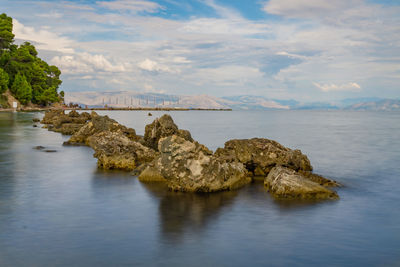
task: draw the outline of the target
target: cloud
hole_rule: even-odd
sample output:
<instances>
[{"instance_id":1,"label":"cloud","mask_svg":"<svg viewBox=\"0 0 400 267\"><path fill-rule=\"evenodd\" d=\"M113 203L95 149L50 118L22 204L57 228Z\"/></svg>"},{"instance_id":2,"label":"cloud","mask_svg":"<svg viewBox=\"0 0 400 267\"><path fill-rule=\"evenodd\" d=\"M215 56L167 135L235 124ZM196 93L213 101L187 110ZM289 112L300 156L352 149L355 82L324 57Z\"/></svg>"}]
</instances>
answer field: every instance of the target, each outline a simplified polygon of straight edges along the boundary
<instances>
[{"instance_id":1,"label":"cloud","mask_svg":"<svg viewBox=\"0 0 400 267\"><path fill-rule=\"evenodd\" d=\"M36 15L36 16L45 18L58 19L64 16L63 15L63 14L58 12L52 11L52 12L37 14Z\"/></svg>"},{"instance_id":2,"label":"cloud","mask_svg":"<svg viewBox=\"0 0 400 267\"><path fill-rule=\"evenodd\" d=\"M355 92L361 91L361 86L358 84L354 82L350 82L345 84L338 85L334 84L322 84L314 82L313 85L319 89L324 92L337 91L357 91Z\"/></svg>"},{"instance_id":3,"label":"cloud","mask_svg":"<svg viewBox=\"0 0 400 267\"><path fill-rule=\"evenodd\" d=\"M64 53L73 53L75 49L71 48L73 41L68 38L55 33L48 30L48 27L43 27L37 31L35 28L26 26L21 23L16 19L13 19L13 31L15 35L15 38L25 41L34 42L37 49L52 51L56 51Z\"/></svg>"},{"instance_id":4,"label":"cloud","mask_svg":"<svg viewBox=\"0 0 400 267\"><path fill-rule=\"evenodd\" d=\"M60 67L63 73L68 74L83 74L99 72L125 72L129 66L129 64L113 64L107 59L102 55L93 55L86 53L80 53L73 55L56 56L51 59L50 63Z\"/></svg>"},{"instance_id":5,"label":"cloud","mask_svg":"<svg viewBox=\"0 0 400 267\"><path fill-rule=\"evenodd\" d=\"M177 71L174 71L167 66L163 65L160 64L155 61L153 61L149 59L145 59L145 60L139 63L138 64L137 66L142 70L159 73L160 72L164 72L173 73Z\"/></svg>"},{"instance_id":6,"label":"cloud","mask_svg":"<svg viewBox=\"0 0 400 267\"><path fill-rule=\"evenodd\" d=\"M96 2L99 6L112 10L125 11L129 11L133 13L147 12L148 13L154 13L158 11L163 9L163 7L157 3L149 1L139 0L115 0L117 1L112 1L108 2L104 1L100 1Z\"/></svg>"},{"instance_id":7,"label":"cloud","mask_svg":"<svg viewBox=\"0 0 400 267\"><path fill-rule=\"evenodd\" d=\"M360 0L337 0L333 1L319 0L269 0L263 7L264 11L270 14L278 15L290 18L311 18L322 17L343 11L345 9L359 5L364 1Z\"/></svg>"}]
</instances>

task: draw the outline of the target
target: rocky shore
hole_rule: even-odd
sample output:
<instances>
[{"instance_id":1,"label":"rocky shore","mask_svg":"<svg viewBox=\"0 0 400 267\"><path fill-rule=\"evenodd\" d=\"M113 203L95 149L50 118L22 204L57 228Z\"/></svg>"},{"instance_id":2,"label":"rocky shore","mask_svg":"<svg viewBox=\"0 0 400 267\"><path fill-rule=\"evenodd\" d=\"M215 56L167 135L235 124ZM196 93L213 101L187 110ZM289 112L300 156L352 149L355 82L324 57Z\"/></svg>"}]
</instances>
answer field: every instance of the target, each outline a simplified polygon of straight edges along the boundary
<instances>
[{"instance_id":1,"label":"rocky shore","mask_svg":"<svg viewBox=\"0 0 400 267\"><path fill-rule=\"evenodd\" d=\"M95 157L99 168L131 171L143 182L165 182L171 191L194 192L214 192L237 189L256 180L263 180L266 188L274 198L283 199L339 199L338 194L330 188L341 186L338 182L323 177L312 172L313 169L309 160L300 150L292 150L272 140L261 138L234 140L227 141L223 148L218 148L214 153L205 146L194 140L188 130L179 129L170 115L164 115L145 127L145 136L138 136L133 128L129 128L106 116L101 116L94 112L90 114L86 112L79 113L73 110L67 114L62 110L51 110L46 112L41 122L49 130L72 136L63 145L85 145L93 148Z\"/></svg>"}]
</instances>

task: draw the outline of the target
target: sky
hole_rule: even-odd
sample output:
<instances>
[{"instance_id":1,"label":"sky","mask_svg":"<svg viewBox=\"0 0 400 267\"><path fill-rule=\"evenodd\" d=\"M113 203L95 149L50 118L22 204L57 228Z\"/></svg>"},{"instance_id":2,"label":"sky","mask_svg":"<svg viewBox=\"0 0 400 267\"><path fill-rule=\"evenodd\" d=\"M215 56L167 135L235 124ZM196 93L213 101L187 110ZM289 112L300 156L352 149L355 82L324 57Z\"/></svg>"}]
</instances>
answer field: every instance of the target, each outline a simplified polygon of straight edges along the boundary
<instances>
[{"instance_id":1,"label":"sky","mask_svg":"<svg viewBox=\"0 0 400 267\"><path fill-rule=\"evenodd\" d=\"M67 92L80 91L117 91L124 90L184 95L197 95L204 94L216 96L257 95L275 99L293 99L305 101L333 101L345 98L369 97L400 98L400 0L334 0L165 0L114 0L38 1L0 0L0 13L5 13L13 18L15 39L18 43L29 41L35 45L41 58L61 69L63 82L61 89Z\"/></svg>"}]
</instances>

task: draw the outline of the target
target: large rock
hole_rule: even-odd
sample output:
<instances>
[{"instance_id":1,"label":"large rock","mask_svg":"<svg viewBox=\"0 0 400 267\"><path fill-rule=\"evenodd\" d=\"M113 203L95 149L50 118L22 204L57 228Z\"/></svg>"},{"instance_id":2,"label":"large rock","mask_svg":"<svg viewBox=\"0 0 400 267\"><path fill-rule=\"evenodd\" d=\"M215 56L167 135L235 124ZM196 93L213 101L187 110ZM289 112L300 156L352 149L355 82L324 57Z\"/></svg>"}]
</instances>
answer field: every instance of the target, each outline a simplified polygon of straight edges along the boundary
<instances>
[{"instance_id":1,"label":"large rock","mask_svg":"<svg viewBox=\"0 0 400 267\"><path fill-rule=\"evenodd\" d=\"M337 193L320 185L319 184L308 179L304 176L294 170L279 166L272 169L267 176L264 181L264 185L275 198L290 199L337 199L338 197Z\"/></svg>"},{"instance_id":2,"label":"large rock","mask_svg":"<svg viewBox=\"0 0 400 267\"><path fill-rule=\"evenodd\" d=\"M66 114L65 114L64 110L50 110L45 113L44 117L40 123L46 124L49 131L59 132L66 135L72 135L78 131L87 121L91 119L91 116L86 112L79 114L77 111L73 110Z\"/></svg>"},{"instance_id":3,"label":"large rock","mask_svg":"<svg viewBox=\"0 0 400 267\"><path fill-rule=\"evenodd\" d=\"M154 150L144 146L138 142L133 141L121 132L119 131L114 132L108 131L103 131L91 136L87 137L87 144L95 150L94 156L98 159L98 168L109 169L134 170L138 166L144 163L152 161L158 155Z\"/></svg>"},{"instance_id":4,"label":"large rock","mask_svg":"<svg viewBox=\"0 0 400 267\"><path fill-rule=\"evenodd\" d=\"M115 132L120 133L124 135L131 140L135 141L140 139L136 134L135 130L131 128L127 128L126 126L120 124L116 121L106 116L92 115L91 121L88 122L75 133L68 141L63 144L68 145L89 145L88 140L89 137L102 132Z\"/></svg>"},{"instance_id":5,"label":"large rock","mask_svg":"<svg viewBox=\"0 0 400 267\"><path fill-rule=\"evenodd\" d=\"M176 125L170 115L166 114L161 117L156 119L150 124L145 126L144 144L147 146L156 150L158 149L158 143L160 139L166 137L170 136L175 135L179 136L187 140L192 142L193 140L189 131L180 129Z\"/></svg>"},{"instance_id":6,"label":"large rock","mask_svg":"<svg viewBox=\"0 0 400 267\"><path fill-rule=\"evenodd\" d=\"M216 155L230 155L237 158L239 162L243 163L253 176L260 176L264 177L276 166L283 166L295 170L312 171L312 167L309 160L306 155L302 154L300 150L292 150L272 140L260 138L252 138L254 139L231 140L225 143L224 149L220 148L216 151Z\"/></svg>"},{"instance_id":7,"label":"large rock","mask_svg":"<svg viewBox=\"0 0 400 267\"><path fill-rule=\"evenodd\" d=\"M161 154L154 166L166 180L169 188L175 191L202 192L212 192L235 189L252 182L243 164L233 159L219 157L215 157L207 147L196 142L189 141L177 135L170 136L160 139L158 147Z\"/></svg>"}]
</instances>

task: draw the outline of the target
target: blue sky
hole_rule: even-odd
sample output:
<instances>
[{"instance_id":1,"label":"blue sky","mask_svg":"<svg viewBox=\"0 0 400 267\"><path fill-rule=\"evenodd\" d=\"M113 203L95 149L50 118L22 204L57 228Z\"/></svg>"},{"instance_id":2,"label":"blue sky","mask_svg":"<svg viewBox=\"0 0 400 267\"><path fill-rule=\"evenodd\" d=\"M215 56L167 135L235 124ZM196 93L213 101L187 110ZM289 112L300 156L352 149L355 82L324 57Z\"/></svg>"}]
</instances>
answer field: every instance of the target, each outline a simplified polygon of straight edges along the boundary
<instances>
[{"instance_id":1,"label":"blue sky","mask_svg":"<svg viewBox=\"0 0 400 267\"><path fill-rule=\"evenodd\" d=\"M62 89L66 91L96 91L127 90L189 95L205 94L219 96L250 94L282 99L296 99L304 101L333 101L344 98L371 97L400 98L400 1L342 0L329 1L321 0L194 0L182 1L176 0L52 1L0 0L1 11L14 18L14 30L17 42L30 41L36 45L40 56L61 69L63 82Z\"/></svg>"}]
</instances>

